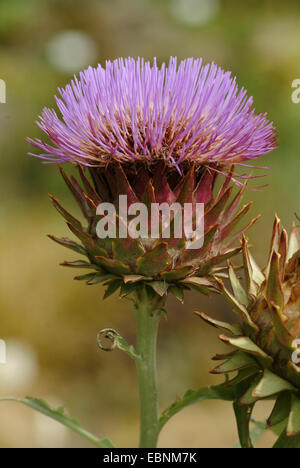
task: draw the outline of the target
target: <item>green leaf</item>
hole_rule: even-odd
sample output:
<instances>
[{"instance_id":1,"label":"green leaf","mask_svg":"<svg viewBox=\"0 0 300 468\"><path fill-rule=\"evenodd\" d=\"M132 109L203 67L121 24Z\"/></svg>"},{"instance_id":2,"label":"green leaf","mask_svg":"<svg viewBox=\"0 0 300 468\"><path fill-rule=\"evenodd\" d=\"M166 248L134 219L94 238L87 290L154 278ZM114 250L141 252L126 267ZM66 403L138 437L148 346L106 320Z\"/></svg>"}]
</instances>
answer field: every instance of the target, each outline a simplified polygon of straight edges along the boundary
<instances>
[{"instance_id":1,"label":"green leaf","mask_svg":"<svg viewBox=\"0 0 300 468\"><path fill-rule=\"evenodd\" d=\"M126 275L130 274L130 268L126 265L118 260L111 259L101 256L96 256L97 261L99 262L102 267L110 273L113 274L123 276L121 275Z\"/></svg>"},{"instance_id":2,"label":"green leaf","mask_svg":"<svg viewBox=\"0 0 300 468\"><path fill-rule=\"evenodd\" d=\"M210 281L207 278L194 276L193 277L189 277L181 281L184 283L189 284L193 284L202 287L209 287L215 289L217 289L216 288L215 284Z\"/></svg>"},{"instance_id":3,"label":"green leaf","mask_svg":"<svg viewBox=\"0 0 300 468\"><path fill-rule=\"evenodd\" d=\"M264 275L258 266L253 257L251 253L252 252L248 252L248 256L251 268L253 280L254 281L256 285L261 286L265 279Z\"/></svg>"},{"instance_id":4,"label":"green leaf","mask_svg":"<svg viewBox=\"0 0 300 468\"><path fill-rule=\"evenodd\" d=\"M242 244L243 256L244 269L246 275L247 287L249 294L256 296L260 286L264 280L264 276L256 264L249 251L248 242L245 236L243 236Z\"/></svg>"},{"instance_id":5,"label":"green leaf","mask_svg":"<svg viewBox=\"0 0 300 468\"><path fill-rule=\"evenodd\" d=\"M97 241L90 235L83 231L76 228L76 227L69 223L67 223L68 226L71 231L83 244L87 249L88 251L93 252L93 255L97 255L107 257L107 253L105 249L103 249L98 243L98 239Z\"/></svg>"},{"instance_id":6,"label":"green leaf","mask_svg":"<svg viewBox=\"0 0 300 468\"><path fill-rule=\"evenodd\" d=\"M253 409L254 405L240 406L238 402L234 402L233 406L235 414L240 443L242 448L253 448L253 445L251 439L249 427L251 416Z\"/></svg>"},{"instance_id":7,"label":"green leaf","mask_svg":"<svg viewBox=\"0 0 300 468\"><path fill-rule=\"evenodd\" d=\"M180 256L179 261L180 265L188 265L192 272L193 269L192 266L199 267L199 258L203 258L206 251L210 246L210 243L215 234L218 229L218 225L217 225L209 229L209 231L205 234L203 246L199 249L185 249ZM203 274L208 273L212 268L208 267Z\"/></svg>"},{"instance_id":8,"label":"green leaf","mask_svg":"<svg viewBox=\"0 0 300 468\"><path fill-rule=\"evenodd\" d=\"M177 202L183 205L183 204L188 202L192 203L192 197L194 189L195 182L195 169L193 165L191 168L184 178L181 182L181 184L178 189L176 201Z\"/></svg>"},{"instance_id":9,"label":"green leaf","mask_svg":"<svg viewBox=\"0 0 300 468\"><path fill-rule=\"evenodd\" d=\"M87 255L87 250L81 245L73 241L68 238L59 238L53 235L48 235L49 238L57 243L74 251L78 253L83 255Z\"/></svg>"},{"instance_id":10,"label":"green leaf","mask_svg":"<svg viewBox=\"0 0 300 468\"><path fill-rule=\"evenodd\" d=\"M220 354L219 353L213 356L212 359L214 361L222 361L230 359L231 357L237 353L237 351L233 351L229 352Z\"/></svg>"},{"instance_id":11,"label":"green leaf","mask_svg":"<svg viewBox=\"0 0 300 468\"><path fill-rule=\"evenodd\" d=\"M237 376L230 380L226 383L226 386L233 386L238 384L242 382L252 376L256 375L258 372L258 368L256 367L251 367L240 370L237 375Z\"/></svg>"},{"instance_id":12,"label":"green leaf","mask_svg":"<svg viewBox=\"0 0 300 468\"><path fill-rule=\"evenodd\" d=\"M168 248L166 243L160 243L154 248L146 253L141 257L137 261L137 273L142 275L149 276L155 276L166 270L171 263L171 259L168 253Z\"/></svg>"},{"instance_id":13,"label":"green leaf","mask_svg":"<svg viewBox=\"0 0 300 468\"><path fill-rule=\"evenodd\" d=\"M150 279L152 278L147 278L141 275L124 275L123 277L124 283L132 283L137 282L143 280Z\"/></svg>"},{"instance_id":14,"label":"green leaf","mask_svg":"<svg viewBox=\"0 0 300 468\"><path fill-rule=\"evenodd\" d=\"M188 277L180 282L191 288L203 294L208 295L209 295L209 291L213 291L216 292L217 288L215 284L210 281L206 278L200 277Z\"/></svg>"},{"instance_id":15,"label":"green leaf","mask_svg":"<svg viewBox=\"0 0 300 468\"><path fill-rule=\"evenodd\" d=\"M51 195L49 195L50 197L50 199L53 205L57 210L65 219L68 222L74 225L79 229L82 229L82 226L80 222L75 218L66 210L63 208L55 197Z\"/></svg>"},{"instance_id":16,"label":"green leaf","mask_svg":"<svg viewBox=\"0 0 300 468\"><path fill-rule=\"evenodd\" d=\"M253 390L253 396L260 398L265 398L276 394L286 390L291 390L291 391L295 390L295 387L287 381L278 376L274 374L270 371L266 369L262 378L255 388Z\"/></svg>"},{"instance_id":17,"label":"green leaf","mask_svg":"<svg viewBox=\"0 0 300 468\"><path fill-rule=\"evenodd\" d=\"M118 290L122 283L122 281L118 279L114 279L116 280L111 281L108 286L105 292L103 299L105 299L112 295L114 292Z\"/></svg>"},{"instance_id":18,"label":"green leaf","mask_svg":"<svg viewBox=\"0 0 300 468\"><path fill-rule=\"evenodd\" d=\"M254 202L250 202L242 208L233 219L230 219L229 223L222 230L221 238L224 239L228 237L233 233L234 229L238 226L240 222L245 216L251 207L253 203ZM243 232L246 230L244 229L243 229L239 232Z\"/></svg>"},{"instance_id":19,"label":"green leaf","mask_svg":"<svg viewBox=\"0 0 300 468\"><path fill-rule=\"evenodd\" d=\"M83 169L83 167L79 166L77 168L79 172L80 178L83 184L85 190L90 199L92 199L93 203L97 206L101 203L101 199L95 189L91 184L84 171L88 168Z\"/></svg>"},{"instance_id":20,"label":"green leaf","mask_svg":"<svg viewBox=\"0 0 300 468\"><path fill-rule=\"evenodd\" d=\"M241 399L245 394L245 390L249 392L249 385L252 389L253 381L253 376L247 379L236 385L236 398L233 405L237 426L240 444L242 448L253 448L253 446L250 434L250 422L252 413L254 408L255 402L250 399L249 403L242 405L240 403Z\"/></svg>"},{"instance_id":21,"label":"green leaf","mask_svg":"<svg viewBox=\"0 0 300 468\"><path fill-rule=\"evenodd\" d=\"M170 286L168 290L170 294L173 294L176 299L182 303L184 302L184 291L183 287L173 285L171 286Z\"/></svg>"},{"instance_id":22,"label":"green leaf","mask_svg":"<svg viewBox=\"0 0 300 468\"><path fill-rule=\"evenodd\" d=\"M297 396L293 394L292 399L291 408L288 420L287 431L287 435L290 436L295 436L299 434L300 434L300 400Z\"/></svg>"},{"instance_id":23,"label":"green leaf","mask_svg":"<svg viewBox=\"0 0 300 468\"><path fill-rule=\"evenodd\" d=\"M251 421L254 425L254 426L250 431L250 437L252 445L253 445L260 440L263 435L266 431L267 429L265 420L261 422L251 419ZM240 443L237 443L234 448L242 448Z\"/></svg>"},{"instance_id":24,"label":"green leaf","mask_svg":"<svg viewBox=\"0 0 300 468\"><path fill-rule=\"evenodd\" d=\"M37 398L27 397L23 399L19 398L11 397L1 397L0 401L13 401L21 403L43 414L48 417L57 421L85 438L95 445L100 448L113 448L114 446L110 440L106 438L102 439L99 439L89 432L82 428L76 420L70 418L63 414L62 408L56 409L52 409L44 400Z\"/></svg>"},{"instance_id":25,"label":"green leaf","mask_svg":"<svg viewBox=\"0 0 300 468\"><path fill-rule=\"evenodd\" d=\"M217 255L212 258L202 265L200 266L199 273L202 277L212 271L214 267L221 264L232 257L240 253L242 248L238 247L238 248L234 248L227 251L226 253Z\"/></svg>"},{"instance_id":26,"label":"green leaf","mask_svg":"<svg viewBox=\"0 0 300 468\"><path fill-rule=\"evenodd\" d=\"M273 303L282 308L284 301L283 293L281 285L280 268L280 256L277 252L273 252L271 259L269 274L267 281L266 290L266 298L269 303Z\"/></svg>"},{"instance_id":27,"label":"green leaf","mask_svg":"<svg viewBox=\"0 0 300 468\"><path fill-rule=\"evenodd\" d=\"M221 334L220 339L226 343L228 343L237 348L250 354L258 357L265 361L266 361L267 364L272 364L273 359L269 356L260 348L248 337L244 336L231 338L222 335Z\"/></svg>"},{"instance_id":28,"label":"green leaf","mask_svg":"<svg viewBox=\"0 0 300 468\"><path fill-rule=\"evenodd\" d=\"M300 434L299 434L295 436L289 436L286 434L286 430L284 429L274 445L273 444L273 448L300 448Z\"/></svg>"},{"instance_id":29,"label":"green leaf","mask_svg":"<svg viewBox=\"0 0 300 468\"><path fill-rule=\"evenodd\" d=\"M132 359L137 360L141 359L140 355L138 354L137 353L133 345L129 345L124 338L119 335L113 338L115 338L117 348L122 351L128 354Z\"/></svg>"},{"instance_id":30,"label":"green leaf","mask_svg":"<svg viewBox=\"0 0 300 468\"><path fill-rule=\"evenodd\" d=\"M116 331L113 329L103 329L98 333L97 338L98 346L103 350L108 351L112 351L116 348L128 354L132 359L137 360L141 359L140 355L135 350L134 346L128 344L124 338ZM110 341L110 345L108 346L101 341L104 339Z\"/></svg>"},{"instance_id":31,"label":"green leaf","mask_svg":"<svg viewBox=\"0 0 300 468\"><path fill-rule=\"evenodd\" d=\"M249 384L247 389L243 395L239 398L238 404L244 406L249 406L259 400L259 397L254 397L253 395L253 391L256 387L261 378L261 375L257 375Z\"/></svg>"},{"instance_id":32,"label":"green leaf","mask_svg":"<svg viewBox=\"0 0 300 468\"><path fill-rule=\"evenodd\" d=\"M76 260L78 261L67 262L67 261L60 263L61 266L65 266L75 268L85 268L94 269L98 269L100 268L96 265L94 265L83 260Z\"/></svg>"},{"instance_id":33,"label":"green leaf","mask_svg":"<svg viewBox=\"0 0 300 468\"><path fill-rule=\"evenodd\" d=\"M249 301L248 296L246 292L240 282L237 276L231 263L229 263L229 276L234 295L237 299L239 303L246 307L249 305Z\"/></svg>"},{"instance_id":34,"label":"green leaf","mask_svg":"<svg viewBox=\"0 0 300 468\"><path fill-rule=\"evenodd\" d=\"M287 418L290 412L291 404L291 396L290 392L283 392L278 395L275 405L267 422L269 428L278 424Z\"/></svg>"},{"instance_id":35,"label":"green leaf","mask_svg":"<svg viewBox=\"0 0 300 468\"><path fill-rule=\"evenodd\" d=\"M300 248L300 243L299 232L295 225L294 225L292 229L292 231L290 237L288 251L287 260L289 261L293 256Z\"/></svg>"},{"instance_id":36,"label":"green leaf","mask_svg":"<svg viewBox=\"0 0 300 468\"><path fill-rule=\"evenodd\" d=\"M275 331L275 333L278 339L285 347L289 347L291 354L293 350L293 346L292 346L294 338L290 331L286 328L285 323L286 319L279 306L273 303L269 304L269 310L271 314L272 321Z\"/></svg>"},{"instance_id":37,"label":"green leaf","mask_svg":"<svg viewBox=\"0 0 300 468\"><path fill-rule=\"evenodd\" d=\"M211 325L212 325L217 328L230 333L238 336L242 334L243 333L242 328L239 324L232 324L225 322L219 321L212 318L204 313L200 312L195 312L195 314L199 316L203 320Z\"/></svg>"},{"instance_id":38,"label":"green leaf","mask_svg":"<svg viewBox=\"0 0 300 468\"><path fill-rule=\"evenodd\" d=\"M169 284L163 281L152 281L148 283L147 284L161 297L165 295L168 289L169 285Z\"/></svg>"},{"instance_id":39,"label":"green leaf","mask_svg":"<svg viewBox=\"0 0 300 468\"><path fill-rule=\"evenodd\" d=\"M128 198L128 203L129 205L135 203L139 201L136 196L128 180L124 170L121 164L117 164L115 167L115 171L114 175L113 180L112 180L108 182L112 182L111 187L115 189L115 193L116 195L121 194L126 194Z\"/></svg>"},{"instance_id":40,"label":"green leaf","mask_svg":"<svg viewBox=\"0 0 300 468\"><path fill-rule=\"evenodd\" d=\"M138 281L137 283L126 283L128 284L123 283L121 287L120 296L121 297L127 296L128 295L135 291L139 286L139 285Z\"/></svg>"},{"instance_id":41,"label":"green leaf","mask_svg":"<svg viewBox=\"0 0 300 468\"><path fill-rule=\"evenodd\" d=\"M92 277L94 278L89 279L87 282L88 285L94 285L111 279L115 279L115 275L109 274L97 274Z\"/></svg>"},{"instance_id":42,"label":"green leaf","mask_svg":"<svg viewBox=\"0 0 300 468\"><path fill-rule=\"evenodd\" d=\"M279 437L286 428L287 424L287 419L286 419L281 422L277 424L274 426L270 427L270 429L273 433Z\"/></svg>"},{"instance_id":43,"label":"green leaf","mask_svg":"<svg viewBox=\"0 0 300 468\"><path fill-rule=\"evenodd\" d=\"M84 216L88 219L93 216L94 212L91 209L88 203L84 193L82 189L75 178L72 176L69 178L61 167L59 167L60 172L66 184L77 202Z\"/></svg>"},{"instance_id":44,"label":"green leaf","mask_svg":"<svg viewBox=\"0 0 300 468\"><path fill-rule=\"evenodd\" d=\"M210 226L214 224L217 222L226 205L232 191L233 187L231 186L230 185L216 201L214 205L212 207L205 215L205 222L206 226Z\"/></svg>"},{"instance_id":45,"label":"green leaf","mask_svg":"<svg viewBox=\"0 0 300 468\"><path fill-rule=\"evenodd\" d=\"M222 384L218 386L211 386L200 389L195 391L191 390L187 391L183 397L179 399L164 411L161 416L159 421L159 425L160 431L164 425L168 422L170 418L186 407L193 405L201 401L208 400L215 400L234 401L235 397L235 388L228 388L223 384Z\"/></svg>"},{"instance_id":46,"label":"green leaf","mask_svg":"<svg viewBox=\"0 0 300 468\"><path fill-rule=\"evenodd\" d=\"M185 286L189 289L196 291L198 293L202 294L206 296L209 296L209 288L205 287L202 287L195 284L189 283L191 284L185 284Z\"/></svg>"},{"instance_id":47,"label":"green leaf","mask_svg":"<svg viewBox=\"0 0 300 468\"><path fill-rule=\"evenodd\" d=\"M258 332L258 328L251 318L246 307L237 300L227 289L222 281L217 278L215 278L215 279L219 286L222 292L226 299L230 302L233 307L233 308L238 314L241 319L249 325L253 331Z\"/></svg>"},{"instance_id":48,"label":"green leaf","mask_svg":"<svg viewBox=\"0 0 300 468\"><path fill-rule=\"evenodd\" d=\"M178 269L174 270L171 270L167 272L162 273L161 276L165 281L170 282L177 281L186 278L186 277L190 272L191 274L192 268L190 267L186 267Z\"/></svg>"},{"instance_id":49,"label":"green leaf","mask_svg":"<svg viewBox=\"0 0 300 468\"><path fill-rule=\"evenodd\" d=\"M83 281L89 281L93 279L96 275L95 273L90 273L86 274L77 276L74 277L74 280Z\"/></svg>"},{"instance_id":50,"label":"green leaf","mask_svg":"<svg viewBox=\"0 0 300 468\"><path fill-rule=\"evenodd\" d=\"M113 254L115 259L120 261L126 265L130 266L135 267L137 259L142 256L145 252L141 245L140 241L137 239L128 238L126 239L119 239L121 238L113 240L112 244L112 248Z\"/></svg>"},{"instance_id":51,"label":"green leaf","mask_svg":"<svg viewBox=\"0 0 300 468\"><path fill-rule=\"evenodd\" d=\"M232 357L209 372L216 374L225 373L227 373L237 371L241 369L252 367L255 367L256 363L254 359L253 359L247 354L239 351L233 354Z\"/></svg>"}]
</instances>

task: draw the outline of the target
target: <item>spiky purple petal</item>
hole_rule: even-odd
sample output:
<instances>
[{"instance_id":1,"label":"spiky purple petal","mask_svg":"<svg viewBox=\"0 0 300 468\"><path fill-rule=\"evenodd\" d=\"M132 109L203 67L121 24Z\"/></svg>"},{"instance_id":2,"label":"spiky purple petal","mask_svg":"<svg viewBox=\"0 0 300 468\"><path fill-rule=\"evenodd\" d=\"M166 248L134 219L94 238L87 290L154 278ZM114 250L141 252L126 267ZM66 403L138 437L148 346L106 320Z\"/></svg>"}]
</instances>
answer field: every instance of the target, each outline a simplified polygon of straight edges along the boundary
<instances>
[{"instance_id":1,"label":"spiky purple petal","mask_svg":"<svg viewBox=\"0 0 300 468\"><path fill-rule=\"evenodd\" d=\"M54 109L44 109L38 123L39 127L49 136L52 146L39 139L27 139L32 145L42 150L41 154L35 155L47 162L57 163L72 162L88 166L102 166L114 160L124 163L138 161L153 162L162 158L169 165L178 167L185 162L201 165L225 166L247 161L270 152L276 145L276 134L273 124L268 121L265 114L255 115L252 105L253 101L244 88L239 90L235 78L214 64L202 65L202 59L187 59L177 64L177 58L170 58L168 66L163 63L159 69L155 59L152 65L142 59L129 58L106 62L105 70L100 64L97 68L90 67L72 80L64 89L59 89L60 98L56 97L57 106L62 116L61 121Z\"/></svg>"}]
</instances>

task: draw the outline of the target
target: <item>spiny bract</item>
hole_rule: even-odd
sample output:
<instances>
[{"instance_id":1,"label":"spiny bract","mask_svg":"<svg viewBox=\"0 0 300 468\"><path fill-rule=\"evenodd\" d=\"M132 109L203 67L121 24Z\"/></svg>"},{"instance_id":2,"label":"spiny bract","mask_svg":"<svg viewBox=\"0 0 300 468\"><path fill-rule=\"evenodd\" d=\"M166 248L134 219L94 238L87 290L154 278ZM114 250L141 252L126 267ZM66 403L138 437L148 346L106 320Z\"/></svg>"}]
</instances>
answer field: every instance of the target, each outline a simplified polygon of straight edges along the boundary
<instances>
[{"instance_id":1,"label":"spiny bract","mask_svg":"<svg viewBox=\"0 0 300 468\"><path fill-rule=\"evenodd\" d=\"M158 295L163 296L168 292L172 293L182 302L185 289L193 288L203 292L216 288L211 280L213 275L223 275L224 267L220 266L225 260L240 252L242 248L233 246L243 231L253 224L254 220L241 229L235 229L251 206L251 202L239 210L239 206L245 187L240 188L231 200L230 196L234 186L231 182L232 172L230 172L219 189L214 191L217 176L215 172L201 169L196 172L193 166L182 178L176 169L170 171L164 164L160 163L150 170L143 165L127 168L127 172L121 164L110 165L106 168L89 168L90 178L83 168L79 167L82 186L73 176L67 177L65 172L61 170L64 179L79 205L86 220L85 226L63 208L55 198L51 197L53 204L66 220L69 228L81 242L77 243L67 238L60 239L50 236L55 241L88 257L88 261L64 262L65 266L87 268L95 271L76 278L88 281L89 285L103 282L107 285L106 297L121 287L121 295L125 295L135 290L142 283L148 284ZM204 245L198 249L187 249L187 239L183 232L181 237L175 237L173 226L174 217L170 217L170 237L162 238L162 231L168 227L163 227L161 216L159 220L159 238L131 238L129 234L126 238L102 239L97 236L96 225L100 218L95 212L100 202L110 202L117 207L119 194L127 195L128 203L141 202L148 206L153 203L168 203L179 202L181 207L186 203L192 203L194 217L195 203L205 203L204 223Z\"/></svg>"},{"instance_id":2,"label":"spiny bract","mask_svg":"<svg viewBox=\"0 0 300 468\"><path fill-rule=\"evenodd\" d=\"M298 416L300 405L300 368L293 356L298 357L297 344L295 340L300 338L300 245L299 232L294 225L289 240L286 231L280 227L280 220L276 217L274 224L269 259L266 267L263 271L258 267L249 250L247 240L243 238L243 249L244 269L247 286L246 291L238 278L231 264L229 264L229 275L233 293L229 292L220 279L216 279L222 292L232 305L234 310L240 317L242 323L233 325L215 320L202 313L198 314L205 320L223 331L228 332L231 336L220 335L220 339L234 347L235 351L227 355L216 356L216 359L227 359L224 363L216 367L212 372L225 374L238 371L238 375L228 385L232 385L244 381L249 383L248 388L238 402L242 405L251 405L260 399L271 398L277 400L268 421L269 426L274 426L286 420L286 433L290 436L300 433L300 420Z\"/></svg>"}]
</instances>

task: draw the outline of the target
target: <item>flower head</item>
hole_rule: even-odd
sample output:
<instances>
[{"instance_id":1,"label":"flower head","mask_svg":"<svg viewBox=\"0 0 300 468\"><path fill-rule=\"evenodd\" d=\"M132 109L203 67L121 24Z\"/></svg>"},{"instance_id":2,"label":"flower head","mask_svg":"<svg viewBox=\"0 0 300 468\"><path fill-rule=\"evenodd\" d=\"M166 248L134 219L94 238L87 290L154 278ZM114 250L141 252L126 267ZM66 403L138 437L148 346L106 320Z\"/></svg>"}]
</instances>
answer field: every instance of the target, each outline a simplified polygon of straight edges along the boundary
<instances>
[{"instance_id":1,"label":"flower head","mask_svg":"<svg viewBox=\"0 0 300 468\"><path fill-rule=\"evenodd\" d=\"M213 369L212 373L224 373L239 372L238 378L232 380L233 385L244 380L245 384L244 394L238 402L242 405L251 405L261 399L269 398L278 399L268 422L272 426L288 418L287 427L287 435L294 435L300 433L300 421L294 417L299 412L300 398L300 372L298 343L300 339L300 241L299 232L294 225L289 241L286 231L281 228L279 218L274 221L271 245L267 266L262 270L258 267L251 254L246 239L243 240L244 271L247 285L246 290L237 277L231 265L229 265L229 276L231 281L232 293L226 288L221 280L217 279L221 291L232 305L234 310L241 319L241 323L231 324L217 321L203 314L199 314L203 319L224 331L232 336L219 335L221 340L234 347L235 352L215 358L226 361Z\"/></svg>"},{"instance_id":2,"label":"flower head","mask_svg":"<svg viewBox=\"0 0 300 468\"><path fill-rule=\"evenodd\" d=\"M240 252L240 247L234 248L234 244L246 227L236 229L250 208L251 203L238 210L245 186L231 200L234 164L243 162L271 151L274 147L276 137L273 125L267 121L265 115L255 115L251 109L252 101L243 88L239 91L234 78L213 64L203 66L201 60L188 59L177 65L177 59L171 58L168 67L164 64L159 68L154 60L152 65L144 60L128 58L107 62L106 67L89 68L62 90L56 101L62 116L61 121L53 109L45 109L38 124L51 140L52 146L40 140L28 140L44 152L38 156L48 162L71 162L79 165L81 183L62 172L65 181L80 206L86 220L86 226L71 215L53 198L53 204L65 218L71 231L79 239L80 245L69 239L52 238L61 244L86 256L89 262L63 263L67 266L89 268L92 272L81 277L91 284L105 281L108 285L108 291L112 292L121 287L121 295L145 283L161 296L171 292L182 301L185 289L196 288L203 292L208 288L213 290L212 275L222 275L222 262ZM103 202L112 204L118 211L118 221L123 220L118 204L119 196L127 195L130 204L142 203L148 208L155 206L179 204L181 216L186 203L192 208L188 217L191 228L188 232L184 229L175 235L175 214L166 221L159 215L150 225L156 229L157 236L145 234L133 239L125 222L125 238L121 234L110 240L98 235L97 228L100 215L97 207ZM203 244L196 249L190 249L192 225L197 218L197 205L205 203L203 231L200 237ZM218 190L216 180L220 172L226 176ZM173 232L169 237L165 235L167 229Z\"/></svg>"},{"instance_id":3,"label":"flower head","mask_svg":"<svg viewBox=\"0 0 300 468\"><path fill-rule=\"evenodd\" d=\"M273 126L263 114L254 115L253 101L244 88L239 90L235 78L214 64L203 65L201 59L188 59L180 62L177 67L177 58L171 58L168 65L163 64L159 69L155 59L152 65L142 59L129 58L106 62L106 67L88 68L63 89L59 90L60 98L56 97L56 102L62 118L61 120L54 109L44 109L38 124L51 140L51 145L39 139L27 139L30 143L42 151L38 156L48 162L71 162L89 166L105 166L111 162L130 163L136 161L150 163L162 160L169 166L181 167L189 163L204 166L221 167L247 161L272 151L276 144L276 133Z\"/></svg>"}]
</instances>

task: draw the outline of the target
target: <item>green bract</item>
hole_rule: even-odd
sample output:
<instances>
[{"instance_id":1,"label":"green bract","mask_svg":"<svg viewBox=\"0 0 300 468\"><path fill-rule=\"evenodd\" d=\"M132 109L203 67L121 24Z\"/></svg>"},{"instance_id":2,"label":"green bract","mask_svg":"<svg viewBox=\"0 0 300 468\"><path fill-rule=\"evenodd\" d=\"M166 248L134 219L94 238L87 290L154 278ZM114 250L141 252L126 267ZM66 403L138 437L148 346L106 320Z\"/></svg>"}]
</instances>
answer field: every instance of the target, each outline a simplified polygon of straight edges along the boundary
<instances>
[{"instance_id":1,"label":"green bract","mask_svg":"<svg viewBox=\"0 0 300 468\"><path fill-rule=\"evenodd\" d=\"M173 294L178 300L183 301L185 290L194 289L204 293L215 288L213 276L224 275L223 262L241 251L241 247L232 247L242 234L255 220L251 221L246 227L235 229L252 204L250 203L238 210L245 186L241 187L232 199L231 195L234 185L232 181L233 168L229 172L219 190L214 189L217 177L216 171L190 166L181 174L175 169L170 169L163 162L150 166L143 164L131 164L127 165L110 164L105 168L89 168L89 174L80 166L79 170L81 184L72 176L68 177L61 169L62 176L80 207L85 219L84 225L63 208L55 198L51 197L55 207L66 220L69 228L79 241L75 242L67 238L60 239L50 236L55 241L87 257L87 261L63 262L65 266L88 269L90 272L75 279L85 280L89 284L104 283L107 288L105 298L119 289L122 297L139 288L143 284L147 284L159 297L165 297L167 293ZM159 238L142 238L122 237L100 239L95 230L100 217L96 213L97 207L101 202L112 203L118 210L118 200L120 195L126 195L129 203L141 202L147 206L157 203L178 203L183 207L187 202L193 207L192 216L195 217L195 204L204 202L204 245L198 249L188 249L185 235L176 238L173 234L174 218L170 218L170 237L164 237L163 232L168 226L164 226L160 217L158 223Z\"/></svg>"},{"instance_id":2,"label":"green bract","mask_svg":"<svg viewBox=\"0 0 300 468\"><path fill-rule=\"evenodd\" d=\"M248 381L246 390L239 399L239 404L249 406L262 399L276 399L276 403L268 421L270 427L286 420L286 435L293 436L300 433L300 368L293 356L297 356L295 340L300 338L300 245L299 232L294 225L289 240L285 230L281 228L279 219L275 218L270 251L267 266L262 271L257 265L250 253L247 240L243 237L243 250L244 270L247 288L243 287L231 264L229 264L229 274L232 292L228 290L220 279L216 278L220 290L232 305L242 322L234 325L217 321L204 314L199 314L203 319L225 332L219 338L234 348L232 353L214 358L224 361L211 371L214 373L229 373L237 371L238 375L230 381L229 386Z\"/></svg>"}]
</instances>

